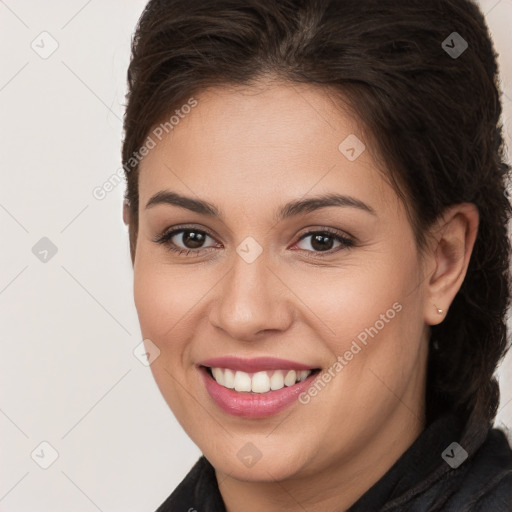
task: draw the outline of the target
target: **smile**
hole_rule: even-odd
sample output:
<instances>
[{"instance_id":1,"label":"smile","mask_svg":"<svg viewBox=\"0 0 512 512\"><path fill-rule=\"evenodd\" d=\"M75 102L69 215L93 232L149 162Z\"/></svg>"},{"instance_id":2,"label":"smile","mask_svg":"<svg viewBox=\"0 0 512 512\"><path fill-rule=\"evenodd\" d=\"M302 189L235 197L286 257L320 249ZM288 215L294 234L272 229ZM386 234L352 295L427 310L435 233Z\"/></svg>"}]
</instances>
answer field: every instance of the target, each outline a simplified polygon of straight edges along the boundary
<instances>
[{"instance_id":1,"label":"smile","mask_svg":"<svg viewBox=\"0 0 512 512\"><path fill-rule=\"evenodd\" d=\"M219 407L222 411L231 415L253 419L267 417L277 414L298 401L299 395L310 387L320 372L320 368L315 368L296 362L273 358L242 359L234 357L222 357L203 361L197 365L205 390L214 404Z\"/></svg>"},{"instance_id":2,"label":"smile","mask_svg":"<svg viewBox=\"0 0 512 512\"><path fill-rule=\"evenodd\" d=\"M229 389L233 389L238 392L266 393L273 391L292 386L299 382L303 381L315 370L282 370L282 369L266 371L261 371L250 373L238 370L234 370L227 368L212 367L207 369L216 382L222 386Z\"/></svg>"}]
</instances>

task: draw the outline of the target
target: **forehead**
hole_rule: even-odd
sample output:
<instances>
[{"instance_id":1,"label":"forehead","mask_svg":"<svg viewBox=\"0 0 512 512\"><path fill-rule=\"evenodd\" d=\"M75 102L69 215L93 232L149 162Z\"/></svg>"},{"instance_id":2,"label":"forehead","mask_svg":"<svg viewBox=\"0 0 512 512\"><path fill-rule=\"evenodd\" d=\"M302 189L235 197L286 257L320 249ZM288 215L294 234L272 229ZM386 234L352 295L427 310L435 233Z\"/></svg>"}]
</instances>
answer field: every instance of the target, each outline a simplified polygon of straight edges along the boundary
<instances>
[{"instance_id":1,"label":"forehead","mask_svg":"<svg viewBox=\"0 0 512 512\"><path fill-rule=\"evenodd\" d=\"M194 97L198 104L186 114L181 115L179 121L168 133L164 133L140 164L139 193L142 205L158 191L168 189L207 198L216 204L228 200L236 207L248 208L257 198L281 203L286 199L295 199L304 196L336 192L359 197L363 201L381 202L395 193L385 182L372 157L372 153L356 119L325 89L305 84L284 84L280 83L255 87L222 87L210 89Z\"/></svg>"}]
</instances>

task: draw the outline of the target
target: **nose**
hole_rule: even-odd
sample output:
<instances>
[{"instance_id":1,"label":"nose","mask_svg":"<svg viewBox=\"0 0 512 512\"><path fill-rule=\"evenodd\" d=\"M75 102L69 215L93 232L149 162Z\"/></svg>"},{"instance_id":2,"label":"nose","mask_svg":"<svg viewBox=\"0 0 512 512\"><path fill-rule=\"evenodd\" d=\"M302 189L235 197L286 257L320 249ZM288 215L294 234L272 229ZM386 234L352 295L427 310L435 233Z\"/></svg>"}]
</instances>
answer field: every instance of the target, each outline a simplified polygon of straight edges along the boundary
<instances>
[{"instance_id":1,"label":"nose","mask_svg":"<svg viewBox=\"0 0 512 512\"><path fill-rule=\"evenodd\" d=\"M286 331L293 321L293 306L290 299L293 295L274 269L269 266L267 259L263 253L253 263L248 263L236 253L234 257L234 263L216 288L217 290L213 300L209 315L211 324L223 330L234 339L242 341L255 341L261 338L263 332L267 334L271 331Z\"/></svg>"}]
</instances>

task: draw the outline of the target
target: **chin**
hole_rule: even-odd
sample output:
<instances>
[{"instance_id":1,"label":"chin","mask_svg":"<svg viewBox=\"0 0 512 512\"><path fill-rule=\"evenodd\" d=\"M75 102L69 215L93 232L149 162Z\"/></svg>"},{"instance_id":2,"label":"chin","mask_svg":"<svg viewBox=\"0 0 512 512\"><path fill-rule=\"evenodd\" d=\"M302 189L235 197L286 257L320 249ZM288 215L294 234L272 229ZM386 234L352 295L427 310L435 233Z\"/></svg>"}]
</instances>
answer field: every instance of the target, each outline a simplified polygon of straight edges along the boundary
<instances>
[{"instance_id":1,"label":"chin","mask_svg":"<svg viewBox=\"0 0 512 512\"><path fill-rule=\"evenodd\" d=\"M299 460L298 453L294 456L285 456L277 445L274 450L259 451L260 455L255 451L253 451L255 457L252 461L246 454L254 450L248 443L240 449L234 450L231 455L226 456L226 450L219 454L214 453L211 457L209 451L203 451L204 454L217 471L228 475L232 478L243 481L252 482L270 482L283 481L288 479L299 473L303 468L306 462ZM245 452L242 450L247 445Z\"/></svg>"}]
</instances>

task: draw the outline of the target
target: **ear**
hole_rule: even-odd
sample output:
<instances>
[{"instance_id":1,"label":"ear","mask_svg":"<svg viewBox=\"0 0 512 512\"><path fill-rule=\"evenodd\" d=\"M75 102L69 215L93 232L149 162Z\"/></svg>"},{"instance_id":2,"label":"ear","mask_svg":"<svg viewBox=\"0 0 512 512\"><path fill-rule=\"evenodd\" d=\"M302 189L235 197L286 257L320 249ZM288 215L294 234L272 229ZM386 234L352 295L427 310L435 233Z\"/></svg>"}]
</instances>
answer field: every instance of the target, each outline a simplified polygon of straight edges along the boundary
<instances>
[{"instance_id":1,"label":"ear","mask_svg":"<svg viewBox=\"0 0 512 512\"><path fill-rule=\"evenodd\" d=\"M425 288L426 293L424 311L425 324L434 325L441 323L446 316L449 307L464 281L478 231L479 219L478 209L471 203L461 203L447 208L436 223L432 231L432 245L428 257L430 259L428 268L435 268ZM438 309L443 310L440 314Z\"/></svg>"},{"instance_id":2,"label":"ear","mask_svg":"<svg viewBox=\"0 0 512 512\"><path fill-rule=\"evenodd\" d=\"M123 218L123 221L125 225L129 225L130 223L130 210L129 203L127 199L124 199L123 204L123 210L122 214Z\"/></svg>"},{"instance_id":3,"label":"ear","mask_svg":"<svg viewBox=\"0 0 512 512\"><path fill-rule=\"evenodd\" d=\"M132 266L135 260L135 248L137 236L137 229L136 222L133 222L129 200L124 199L123 204L123 210L122 215L124 224L128 226L129 230L130 258L131 256Z\"/></svg>"}]
</instances>

